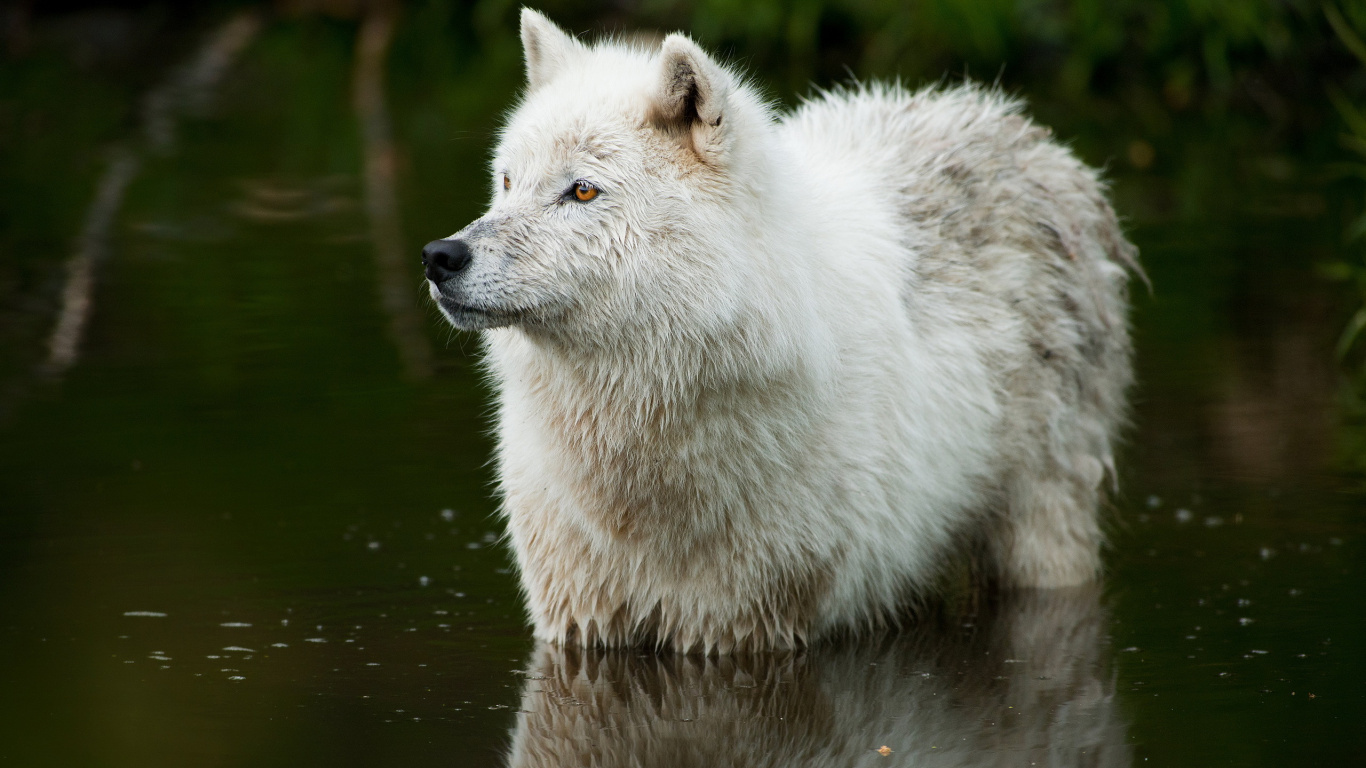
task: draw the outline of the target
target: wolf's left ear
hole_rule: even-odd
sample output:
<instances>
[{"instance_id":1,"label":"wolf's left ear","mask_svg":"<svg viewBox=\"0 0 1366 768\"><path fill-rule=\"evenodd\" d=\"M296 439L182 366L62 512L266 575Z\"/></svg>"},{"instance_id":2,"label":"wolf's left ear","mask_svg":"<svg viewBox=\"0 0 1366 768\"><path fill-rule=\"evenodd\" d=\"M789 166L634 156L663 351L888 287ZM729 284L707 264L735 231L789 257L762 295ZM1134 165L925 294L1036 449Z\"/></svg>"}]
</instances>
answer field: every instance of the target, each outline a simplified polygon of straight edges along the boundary
<instances>
[{"instance_id":1,"label":"wolf's left ear","mask_svg":"<svg viewBox=\"0 0 1366 768\"><path fill-rule=\"evenodd\" d=\"M522 8L520 23L520 34L523 46L529 90L536 90L550 80L573 56L584 51L584 46L566 33L543 15L528 8Z\"/></svg>"},{"instance_id":2,"label":"wolf's left ear","mask_svg":"<svg viewBox=\"0 0 1366 768\"><path fill-rule=\"evenodd\" d=\"M690 39L682 34L671 34L663 41L660 57L660 81L652 105L652 120L662 128L676 134L687 142L700 159L709 164L720 163L724 154L728 129L722 126L727 116L729 96L731 89L731 76Z\"/></svg>"}]
</instances>

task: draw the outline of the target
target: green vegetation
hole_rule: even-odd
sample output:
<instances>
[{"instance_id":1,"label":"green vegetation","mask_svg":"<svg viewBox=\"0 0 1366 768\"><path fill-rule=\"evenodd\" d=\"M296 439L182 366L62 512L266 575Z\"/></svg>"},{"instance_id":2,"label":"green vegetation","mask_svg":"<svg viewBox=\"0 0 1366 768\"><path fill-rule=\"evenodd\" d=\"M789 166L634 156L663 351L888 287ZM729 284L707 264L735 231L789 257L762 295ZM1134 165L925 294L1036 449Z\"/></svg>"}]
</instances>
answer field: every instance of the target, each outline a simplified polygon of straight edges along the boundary
<instances>
[{"instance_id":1,"label":"green vegetation","mask_svg":"<svg viewBox=\"0 0 1366 768\"><path fill-rule=\"evenodd\" d=\"M1344 129L1338 139L1348 158L1334 165L1339 177L1351 184L1355 205L1350 208L1344 234L1346 250L1342 258L1325 265L1323 270L1329 278L1351 283L1357 291L1361 301L1366 301L1366 202L1366 133L1366 110L1359 105L1366 102L1347 93L1331 82L1326 88L1330 98L1342 120ZM1359 471L1366 470L1366 357L1353 353L1366 327L1366 304L1362 304L1351 317L1341 335L1336 348L1337 357L1356 369L1344 390L1344 419L1349 427L1343 430L1344 456ZM1366 44L1358 32L1359 26L1351 23L1335 5L1325 4L1324 13L1341 43L1366 68ZM1355 73L1360 77L1365 68Z\"/></svg>"}]
</instances>

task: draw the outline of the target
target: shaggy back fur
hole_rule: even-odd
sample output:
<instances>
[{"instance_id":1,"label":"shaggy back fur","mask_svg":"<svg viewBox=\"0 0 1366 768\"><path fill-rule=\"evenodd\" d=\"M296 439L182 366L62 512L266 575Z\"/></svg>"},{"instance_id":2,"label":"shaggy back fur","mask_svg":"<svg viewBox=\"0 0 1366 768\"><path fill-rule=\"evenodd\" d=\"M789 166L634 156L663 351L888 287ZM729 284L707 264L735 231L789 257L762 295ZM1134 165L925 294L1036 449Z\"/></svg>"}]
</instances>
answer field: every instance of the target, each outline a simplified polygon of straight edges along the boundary
<instances>
[{"instance_id":1,"label":"shaggy back fur","mask_svg":"<svg viewBox=\"0 0 1366 768\"><path fill-rule=\"evenodd\" d=\"M490 211L453 237L471 257L455 271L428 271L433 297L455 326L485 330L488 368L498 389L498 473L509 529L537 638L555 643L658 644L704 652L793 647L840 628L883 623L973 549L985 552L991 576L1008 586L1049 587L1082 583L1097 577L1101 539L1097 509L1131 376L1125 285L1134 258L1094 172L1022 115L1019 102L974 85L913 91L877 84L824 94L789 115L778 115L740 78L682 35L670 35L657 50L614 42L585 46L530 10L521 18L529 85L494 154Z\"/></svg>"}]
</instances>

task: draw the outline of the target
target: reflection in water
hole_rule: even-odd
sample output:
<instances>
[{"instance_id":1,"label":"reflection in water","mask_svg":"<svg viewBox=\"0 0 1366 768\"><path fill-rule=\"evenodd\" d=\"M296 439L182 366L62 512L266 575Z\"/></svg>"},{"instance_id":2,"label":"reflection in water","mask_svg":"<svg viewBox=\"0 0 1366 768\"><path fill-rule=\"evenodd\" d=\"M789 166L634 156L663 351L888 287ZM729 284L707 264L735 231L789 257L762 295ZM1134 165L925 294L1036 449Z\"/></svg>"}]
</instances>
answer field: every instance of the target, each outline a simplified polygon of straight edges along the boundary
<instances>
[{"instance_id":1,"label":"reflection in water","mask_svg":"<svg viewBox=\"0 0 1366 768\"><path fill-rule=\"evenodd\" d=\"M640 652L570 651L542 645L532 655L508 762L515 768L559 766L627 767L786 766L920 765L985 766L1121 766L1132 762L1108 657L1107 618L1096 588L1017 594L973 618L877 640L868 639L798 653L707 659Z\"/></svg>"},{"instance_id":2,"label":"reflection in water","mask_svg":"<svg viewBox=\"0 0 1366 768\"><path fill-rule=\"evenodd\" d=\"M127 188L139 171L141 161L137 151L122 147L115 154L98 185L95 198L87 212L75 252L67 261L67 276L61 297L61 308L49 341L49 355L42 372L50 376L60 376L75 363L92 307L96 268L106 255L110 233L114 226ZM254 10L244 10L229 19L209 38L190 62L175 71L168 80L148 94L142 110L148 150L167 155L174 147L177 118L201 110L211 101L212 92L232 63L259 31L261 20Z\"/></svg>"}]
</instances>

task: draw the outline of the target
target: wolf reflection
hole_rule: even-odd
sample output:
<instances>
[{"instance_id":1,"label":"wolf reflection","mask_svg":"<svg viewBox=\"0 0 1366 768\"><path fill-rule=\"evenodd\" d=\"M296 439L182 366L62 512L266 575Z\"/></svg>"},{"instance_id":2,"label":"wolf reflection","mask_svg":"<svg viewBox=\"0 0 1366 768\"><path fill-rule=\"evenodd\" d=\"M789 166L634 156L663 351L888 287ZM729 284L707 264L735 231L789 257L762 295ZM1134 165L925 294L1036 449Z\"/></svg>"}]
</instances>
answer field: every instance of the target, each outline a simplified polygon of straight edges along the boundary
<instances>
[{"instance_id":1,"label":"wolf reflection","mask_svg":"<svg viewBox=\"0 0 1366 768\"><path fill-rule=\"evenodd\" d=\"M1108 620L1095 587L1009 595L970 619L946 620L934 629L918 628L890 637L821 647L803 652L710 659L648 653L564 650L542 644L532 655L507 765L517 768L559 766L697 768L716 766L792 766L826 768L861 765L1026 766L1120 766L1132 763L1124 719L1117 702L1107 634ZM885 744L893 751L885 756L876 751Z\"/></svg>"}]
</instances>

